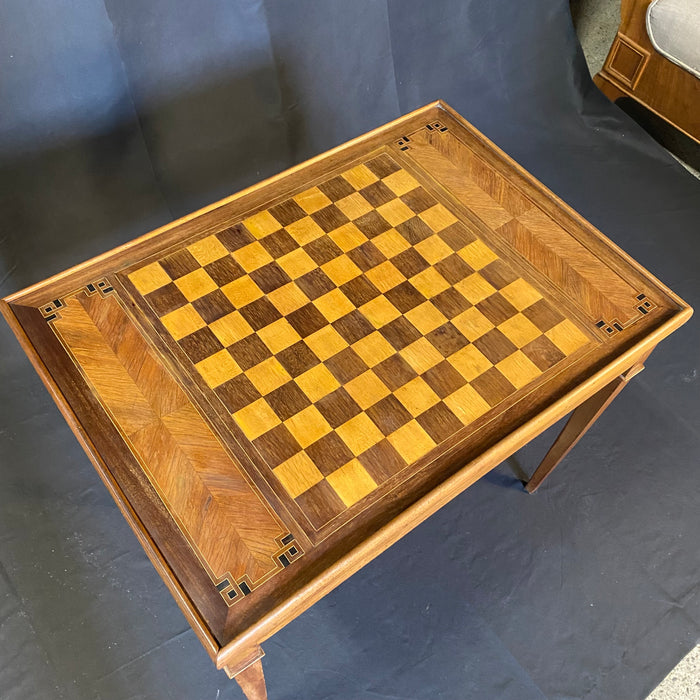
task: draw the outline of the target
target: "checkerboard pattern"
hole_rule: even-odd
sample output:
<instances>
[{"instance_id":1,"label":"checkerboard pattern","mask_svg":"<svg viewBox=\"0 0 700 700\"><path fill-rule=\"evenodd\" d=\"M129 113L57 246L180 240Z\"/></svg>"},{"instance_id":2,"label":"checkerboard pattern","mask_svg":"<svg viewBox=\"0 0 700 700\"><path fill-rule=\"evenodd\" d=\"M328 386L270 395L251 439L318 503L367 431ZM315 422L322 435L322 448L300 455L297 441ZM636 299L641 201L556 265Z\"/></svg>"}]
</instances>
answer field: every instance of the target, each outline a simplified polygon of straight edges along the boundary
<instances>
[{"instance_id":1,"label":"checkerboard pattern","mask_svg":"<svg viewBox=\"0 0 700 700\"><path fill-rule=\"evenodd\" d=\"M588 338L523 279L391 157L383 154L213 235L207 236L129 274L130 280L288 492L317 529L376 489L381 484L587 343Z\"/></svg>"}]
</instances>

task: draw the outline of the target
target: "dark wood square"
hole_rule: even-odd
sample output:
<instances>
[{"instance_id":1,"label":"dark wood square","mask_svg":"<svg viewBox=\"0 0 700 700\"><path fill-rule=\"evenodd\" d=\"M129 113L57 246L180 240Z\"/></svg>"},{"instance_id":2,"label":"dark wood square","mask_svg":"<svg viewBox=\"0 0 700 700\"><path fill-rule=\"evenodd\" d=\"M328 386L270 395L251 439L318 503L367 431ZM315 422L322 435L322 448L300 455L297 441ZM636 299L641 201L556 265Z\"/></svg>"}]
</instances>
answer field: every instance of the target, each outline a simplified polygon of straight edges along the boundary
<instances>
[{"instance_id":1,"label":"dark wood square","mask_svg":"<svg viewBox=\"0 0 700 700\"><path fill-rule=\"evenodd\" d=\"M506 398L515 392L515 387L494 367L474 379L471 384L488 403L492 406L496 406Z\"/></svg>"},{"instance_id":2,"label":"dark wood square","mask_svg":"<svg viewBox=\"0 0 700 700\"><path fill-rule=\"evenodd\" d=\"M197 269L201 266L187 249L182 249L160 260L160 264L163 268L173 280L177 279Z\"/></svg>"},{"instance_id":3,"label":"dark wood square","mask_svg":"<svg viewBox=\"0 0 700 700\"><path fill-rule=\"evenodd\" d=\"M294 381L290 381L266 395L265 399L281 420L285 421L311 404L310 400Z\"/></svg>"},{"instance_id":4,"label":"dark wood square","mask_svg":"<svg viewBox=\"0 0 700 700\"><path fill-rule=\"evenodd\" d=\"M494 365L507 357L517 350L516 346L502 333L498 329L494 329L474 341L474 344Z\"/></svg>"},{"instance_id":5,"label":"dark wood square","mask_svg":"<svg viewBox=\"0 0 700 700\"><path fill-rule=\"evenodd\" d=\"M244 374L240 374L224 383L215 389L215 393L225 406L229 413L234 413L240 410L246 406L261 398L261 394Z\"/></svg>"},{"instance_id":6,"label":"dark wood square","mask_svg":"<svg viewBox=\"0 0 700 700\"><path fill-rule=\"evenodd\" d=\"M380 214L375 211L371 211L353 220L354 223L360 231L366 235L370 239L389 230L391 226Z\"/></svg>"},{"instance_id":7,"label":"dark wood square","mask_svg":"<svg viewBox=\"0 0 700 700\"><path fill-rule=\"evenodd\" d=\"M243 307L239 310L241 314L254 330L259 330L281 318L281 314L273 304L265 297L260 298Z\"/></svg>"},{"instance_id":8,"label":"dark wood square","mask_svg":"<svg viewBox=\"0 0 700 700\"><path fill-rule=\"evenodd\" d=\"M161 317L187 304L187 300L174 283L170 283L145 296L153 311L160 317Z\"/></svg>"},{"instance_id":9,"label":"dark wood square","mask_svg":"<svg viewBox=\"0 0 700 700\"><path fill-rule=\"evenodd\" d=\"M339 228L350 221L348 218L336 205L332 204L324 208L311 214L311 218L327 233Z\"/></svg>"},{"instance_id":10,"label":"dark wood square","mask_svg":"<svg viewBox=\"0 0 700 700\"><path fill-rule=\"evenodd\" d=\"M343 386L318 400L315 405L331 426L332 428L336 428L360 413L362 409L357 404Z\"/></svg>"},{"instance_id":11,"label":"dark wood square","mask_svg":"<svg viewBox=\"0 0 700 700\"><path fill-rule=\"evenodd\" d=\"M257 438L253 440L253 444L263 458L272 469L301 451L301 447L285 425L280 424Z\"/></svg>"},{"instance_id":12,"label":"dark wood square","mask_svg":"<svg viewBox=\"0 0 700 700\"><path fill-rule=\"evenodd\" d=\"M231 252L235 251L255 241L255 237L246 229L244 225L239 223L231 226L217 233L216 236L221 243Z\"/></svg>"},{"instance_id":13,"label":"dark wood square","mask_svg":"<svg viewBox=\"0 0 700 700\"><path fill-rule=\"evenodd\" d=\"M206 265L204 268L207 273L216 284L221 287L243 276L245 272L241 266L230 256L226 256Z\"/></svg>"},{"instance_id":14,"label":"dark wood square","mask_svg":"<svg viewBox=\"0 0 700 700\"><path fill-rule=\"evenodd\" d=\"M332 473L352 459L353 455L346 445L334 431L327 434L306 448L306 452L323 475L327 476Z\"/></svg>"},{"instance_id":15,"label":"dark wood square","mask_svg":"<svg viewBox=\"0 0 700 700\"><path fill-rule=\"evenodd\" d=\"M204 321L209 324L234 311L235 308L228 298L222 293L220 289L217 289L212 292L192 302L192 305Z\"/></svg>"},{"instance_id":16,"label":"dark wood square","mask_svg":"<svg viewBox=\"0 0 700 700\"><path fill-rule=\"evenodd\" d=\"M307 213L292 199L288 199L270 208L270 214L279 222L281 226L286 226L295 222L305 217Z\"/></svg>"},{"instance_id":17,"label":"dark wood square","mask_svg":"<svg viewBox=\"0 0 700 700\"><path fill-rule=\"evenodd\" d=\"M363 360L357 355L353 349L348 347L325 361L326 366L341 384L345 384L366 371L367 367Z\"/></svg>"},{"instance_id":18,"label":"dark wood square","mask_svg":"<svg viewBox=\"0 0 700 700\"><path fill-rule=\"evenodd\" d=\"M292 377L296 377L320 363L320 361L310 348L302 341L298 342L287 348L277 353L276 357L284 368Z\"/></svg>"},{"instance_id":19,"label":"dark wood square","mask_svg":"<svg viewBox=\"0 0 700 700\"><path fill-rule=\"evenodd\" d=\"M400 428L411 420L412 416L392 393L372 406L366 409L367 414L377 426L385 435L389 435Z\"/></svg>"},{"instance_id":20,"label":"dark wood square","mask_svg":"<svg viewBox=\"0 0 700 700\"><path fill-rule=\"evenodd\" d=\"M208 326L190 334L179 340L179 344L191 361L195 364L223 349L224 348Z\"/></svg>"},{"instance_id":21,"label":"dark wood square","mask_svg":"<svg viewBox=\"0 0 700 700\"><path fill-rule=\"evenodd\" d=\"M309 336L328 324L328 322L321 312L311 302L294 311L287 315L287 319L289 323L297 332L303 338Z\"/></svg>"},{"instance_id":22,"label":"dark wood square","mask_svg":"<svg viewBox=\"0 0 700 700\"><path fill-rule=\"evenodd\" d=\"M261 339L256 335L250 335L229 346L228 350L241 369L245 371L267 359L273 355L269 349Z\"/></svg>"},{"instance_id":23,"label":"dark wood square","mask_svg":"<svg viewBox=\"0 0 700 700\"><path fill-rule=\"evenodd\" d=\"M396 226L396 230L410 243L414 245L434 235L433 231L423 220L415 216Z\"/></svg>"},{"instance_id":24,"label":"dark wood square","mask_svg":"<svg viewBox=\"0 0 700 700\"><path fill-rule=\"evenodd\" d=\"M333 328L339 333L348 344L352 344L369 335L375 330L371 323L359 311L354 310L332 323Z\"/></svg>"}]
</instances>

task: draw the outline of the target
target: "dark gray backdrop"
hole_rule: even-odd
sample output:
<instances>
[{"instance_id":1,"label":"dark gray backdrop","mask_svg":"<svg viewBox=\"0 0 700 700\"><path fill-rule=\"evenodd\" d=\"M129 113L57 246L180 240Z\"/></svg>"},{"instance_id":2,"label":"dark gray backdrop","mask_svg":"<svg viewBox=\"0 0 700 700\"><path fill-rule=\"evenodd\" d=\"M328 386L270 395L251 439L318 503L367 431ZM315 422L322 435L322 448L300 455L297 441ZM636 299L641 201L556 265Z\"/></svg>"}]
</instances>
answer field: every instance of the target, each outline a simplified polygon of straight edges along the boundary
<instances>
[{"instance_id":1,"label":"dark gray backdrop","mask_svg":"<svg viewBox=\"0 0 700 700\"><path fill-rule=\"evenodd\" d=\"M593 87L573 31L566 0L198 0L4 0L0 6L0 292L8 294L440 97L444 99L687 300L700 302L700 184ZM644 371L536 497L524 495L517 477L541 456L547 438L538 440L465 493L267 643L266 669L271 699L631 699L642 698L700 637L698 465L700 461L699 324L693 320L659 349ZM241 698L238 687L214 669L4 324L0 324L0 698L130 699Z\"/></svg>"}]
</instances>

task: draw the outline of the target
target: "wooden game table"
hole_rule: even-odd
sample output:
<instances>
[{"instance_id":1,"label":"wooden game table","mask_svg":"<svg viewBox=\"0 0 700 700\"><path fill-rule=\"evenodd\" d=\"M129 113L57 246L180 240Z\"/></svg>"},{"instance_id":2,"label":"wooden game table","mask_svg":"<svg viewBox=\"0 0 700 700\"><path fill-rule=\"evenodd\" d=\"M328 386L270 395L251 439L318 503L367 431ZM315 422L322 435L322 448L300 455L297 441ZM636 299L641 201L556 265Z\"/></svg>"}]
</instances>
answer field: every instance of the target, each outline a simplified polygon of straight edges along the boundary
<instances>
[{"instance_id":1,"label":"wooden game table","mask_svg":"<svg viewBox=\"0 0 700 700\"><path fill-rule=\"evenodd\" d=\"M691 308L444 104L436 102L270 179L5 299L3 313L163 580L216 665L237 680L249 700L266 698L260 644L520 447L573 410L569 422L525 488L533 492L629 380L658 342L690 318Z\"/></svg>"}]
</instances>

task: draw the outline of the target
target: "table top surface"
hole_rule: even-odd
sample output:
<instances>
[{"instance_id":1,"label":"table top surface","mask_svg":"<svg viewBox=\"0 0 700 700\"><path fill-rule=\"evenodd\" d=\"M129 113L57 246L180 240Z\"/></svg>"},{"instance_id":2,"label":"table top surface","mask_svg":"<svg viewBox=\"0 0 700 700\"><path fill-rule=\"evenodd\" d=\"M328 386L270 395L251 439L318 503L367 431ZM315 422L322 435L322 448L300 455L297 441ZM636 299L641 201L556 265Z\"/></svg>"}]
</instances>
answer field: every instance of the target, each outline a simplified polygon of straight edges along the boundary
<instances>
[{"instance_id":1,"label":"table top surface","mask_svg":"<svg viewBox=\"0 0 700 700\"><path fill-rule=\"evenodd\" d=\"M180 605L215 652L291 602L299 611L397 538L384 529L437 492L446 481L570 392L647 340L668 333L691 313L687 306L443 104L434 104L246 191L9 298L3 310Z\"/></svg>"}]
</instances>

